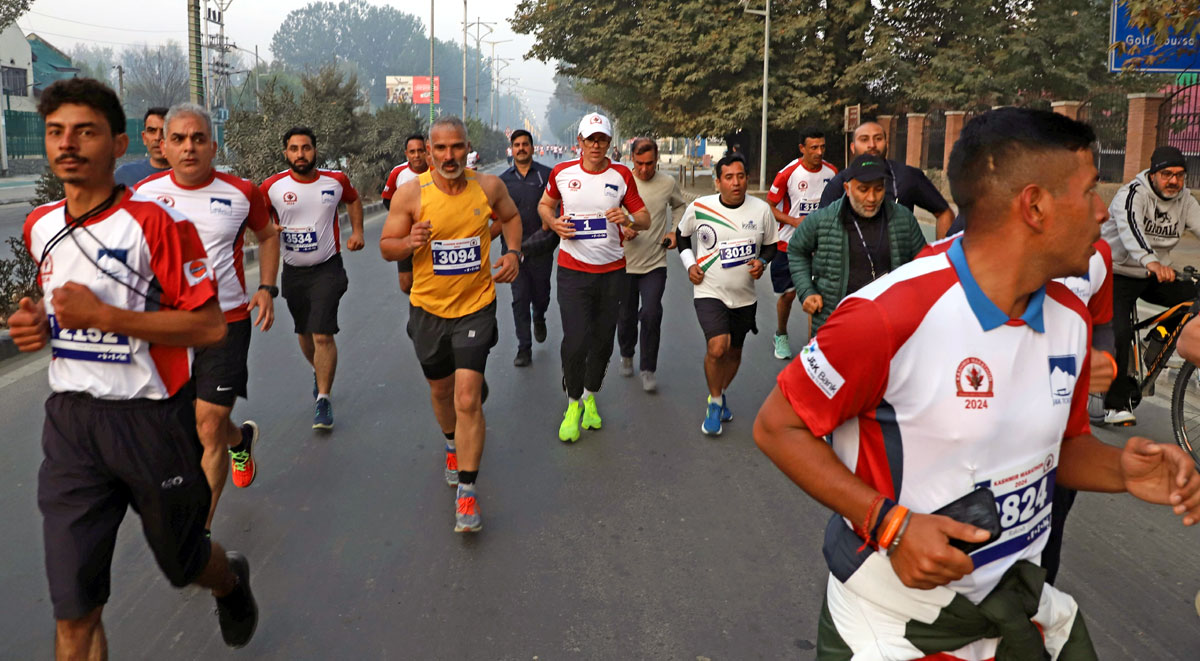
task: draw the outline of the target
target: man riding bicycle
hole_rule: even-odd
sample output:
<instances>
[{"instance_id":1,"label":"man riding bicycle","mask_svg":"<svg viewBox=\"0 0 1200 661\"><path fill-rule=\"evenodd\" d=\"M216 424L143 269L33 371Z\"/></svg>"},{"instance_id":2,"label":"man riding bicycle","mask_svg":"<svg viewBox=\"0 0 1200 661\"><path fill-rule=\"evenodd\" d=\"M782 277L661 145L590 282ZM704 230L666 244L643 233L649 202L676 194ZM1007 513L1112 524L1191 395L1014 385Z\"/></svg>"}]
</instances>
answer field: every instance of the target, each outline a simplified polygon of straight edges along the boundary
<instances>
[{"instance_id":1,"label":"man riding bicycle","mask_svg":"<svg viewBox=\"0 0 1200 661\"><path fill-rule=\"evenodd\" d=\"M1118 190L1109 208L1109 217L1102 226L1102 238L1108 242L1112 250L1114 276L1113 287L1113 324L1115 340L1117 374L1105 397L1104 423L1123 426L1136 424L1132 410L1131 397L1138 385L1128 377L1129 351L1133 332L1130 315L1139 298L1153 304L1167 307L1191 300L1196 295L1192 283L1177 282L1170 253L1179 241L1185 228L1200 238L1200 204L1185 186L1186 164L1184 156L1176 147L1162 146L1153 151L1150 167Z\"/></svg>"}]
</instances>

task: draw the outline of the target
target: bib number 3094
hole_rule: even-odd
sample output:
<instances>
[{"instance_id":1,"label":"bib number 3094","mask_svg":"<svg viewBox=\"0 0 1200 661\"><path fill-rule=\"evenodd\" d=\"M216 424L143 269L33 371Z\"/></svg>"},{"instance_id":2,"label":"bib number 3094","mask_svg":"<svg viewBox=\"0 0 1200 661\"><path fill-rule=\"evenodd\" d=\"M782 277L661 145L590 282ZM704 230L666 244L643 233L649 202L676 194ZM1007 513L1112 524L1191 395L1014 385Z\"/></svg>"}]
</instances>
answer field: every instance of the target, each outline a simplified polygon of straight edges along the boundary
<instances>
[{"instance_id":1,"label":"bib number 3094","mask_svg":"<svg viewBox=\"0 0 1200 661\"><path fill-rule=\"evenodd\" d=\"M479 236L470 238L450 240L435 240L431 242L433 269L434 275L459 275L477 272L481 270L481 241Z\"/></svg>"}]
</instances>

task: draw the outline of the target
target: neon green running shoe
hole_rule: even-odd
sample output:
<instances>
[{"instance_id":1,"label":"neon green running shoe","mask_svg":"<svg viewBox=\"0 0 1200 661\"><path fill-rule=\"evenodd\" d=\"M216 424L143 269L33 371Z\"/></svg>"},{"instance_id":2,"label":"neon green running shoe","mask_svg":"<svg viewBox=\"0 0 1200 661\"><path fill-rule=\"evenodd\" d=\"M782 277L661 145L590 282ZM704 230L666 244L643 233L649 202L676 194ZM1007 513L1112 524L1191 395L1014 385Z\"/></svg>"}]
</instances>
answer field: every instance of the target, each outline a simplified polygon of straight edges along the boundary
<instances>
[{"instance_id":1,"label":"neon green running shoe","mask_svg":"<svg viewBox=\"0 0 1200 661\"><path fill-rule=\"evenodd\" d=\"M583 406L577 401L569 403L560 425L559 434L560 440L564 442L574 442L578 440L580 436L580 419L583 412Z\"/></svg>"},{"instance_id":2,"label":"neon green running shoe","mask_svg":"<svg viewBox=\"0 0 1200 661\"><path fill-rule=\"evenodd\" d=\"M582 400L583 408L582 425L584 429L591 429L596 430L601 429L602 421L598 411L595 399L594 394L590 394Z\"/></svg>"}]
</instances>

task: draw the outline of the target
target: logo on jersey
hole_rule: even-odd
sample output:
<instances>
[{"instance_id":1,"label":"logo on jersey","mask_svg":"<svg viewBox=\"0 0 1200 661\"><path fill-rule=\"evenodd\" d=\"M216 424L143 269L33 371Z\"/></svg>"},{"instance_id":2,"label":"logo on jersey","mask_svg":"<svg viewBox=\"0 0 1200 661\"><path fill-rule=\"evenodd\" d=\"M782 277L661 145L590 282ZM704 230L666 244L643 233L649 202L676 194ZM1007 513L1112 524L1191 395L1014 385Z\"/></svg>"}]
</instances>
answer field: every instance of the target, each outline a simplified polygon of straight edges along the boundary
<instances>
[{"instance_id":1,"label":"logo on jersey","mask_svg":"<svg viewBox=\"0 0 1200 661\"><path fill-rule=\"evenodd\" d=\"M186 264L184 270L186 280L189 286L194 286L209 276L210 270L206 259L196 259Z\"/></svg>"},{"instance_id":2,"label":"logo on jersey","mask_svg":"<svg viewBox=\"0 0 1200 661\"><path fill-rule=\"evenodd\" d=\"M801 192L808 190L808 184L807 180L801 179L798 183L798 188Z\"/></svg>"},{"instance_id":3,"label":"logo on jersey","mask_svg":"<svg viewBox=\"0 0 1200 661\"><path fill-rule=\"evenodd\" d=\"M741 226L742 230L755 231L757 230L756 222L752 219L743 222Z\"/></svg>"},{"instance_id":4,"label":"logo on jersey","mask_svg":"<svg viewBox=\"0 0 1200 661\"><path fill-rule=\"evenodd\" d=\"M41 282L44 288L48 284L53 272L53 264L52 255L47 255L45 259L40 266L40 272Z\"/></svg>"},{"instance_id":5,"label":"logo on jersey","mask_svg":"<svg viewBox=\"0 0 1200 661\"><path fill-rule=\"evenodd\" d=\"M214 198L210 198L210 213L214 215L222 215L231 216L233 213L233 207L231 199L218 198Z\"/></svg>"},{"instance_id":6,"label":"logo on jersey","mask_svg":"<svg viewBox=\"0 0 1200 661\"><path fill-rule=\"evenodd\" d=\"M321 200L323 204L331 204L335 202L335 191L331 189L326 190L321 190Z\"/></svg>"},{"instance_id":7,"label":"logo on jersey","mask_svg":"<svg viewBox=\"0 0 1200 661\"><path fill-rule=\"evenodd\" d=\"M707 224L700 224L697 228L695 233L699 242L700 248L707 251L715 249L717 244L717 235L713 227Z\"/></svg>"},{"instance_id":8,"label":"logo on jersey","mask_svg":"<svg viewBox=\"0 0 1200 661\"><path fill-rule=\"evenodd\" d=\"M957 397L993 397L993 378L989 368L981 359L970 357L960 363L956 371Z\"/></svg>"},{"instance_id":9,"label":"logo on jersey","mask_svg":"<svg viewBox=\"0 0 1200 661\"><path fill-rule=\"evenodd\" d=\"M288 191L283 194L283 198L284 203L288 205L292 205L296 203L298 199L296 194L292 191Z\"/></svg>"},{"instance_id":10,"label":"logo on jersey","mask_svg":"<svg viewBox=\"0 0 1200 661\"><path fill-rule=\"evenodd\" d=\"M581 184L580 180L576 179L568 180L568 189L573 191L577 191L581 189Z\"/></svg>"},{"instance_id":11,"label":"logo on jersey","mask_svg":"<svg viewBox=\"0 0 1200 661\"><path fill-rule=\"evenodd\" d=\"M619 188L616 184L606 183L604 191L605 196L610 197L617 197L619 192Z\"/></svg>"},{"instance_id":12,"label":"logo on jersey","mask_svg":"<svg viewBox=\"0 0 1200 661\"><path fill-rule=\"evenodd\" d=\"M157 201L169 207L174 208L175 204L174 199L170 196L165 194L156 196Z\"/></svg>"},{"instance_id":13,"label":"logo on jersey","mask_svg":"<svg viewBox=\"0 0 1200 661\"><path fill-rule=\"evenodd\" d=\"M1076 356L1072 355L1048 356L1052 401L1054 405L1069 404L1073 395L1078 374Z\"/></svg>"},{"instance_id":14,"label":"logo on jersey","mask_svg":"<svg viewBox=\"0 0 1200 661\"><path fill-rule=\"evenodd\" d=\"M811 381L831 400L844 384L844 379L830 363L819 347L816 337L810 343L801 349L800 360Z\"/></svg>"}]
</instances>

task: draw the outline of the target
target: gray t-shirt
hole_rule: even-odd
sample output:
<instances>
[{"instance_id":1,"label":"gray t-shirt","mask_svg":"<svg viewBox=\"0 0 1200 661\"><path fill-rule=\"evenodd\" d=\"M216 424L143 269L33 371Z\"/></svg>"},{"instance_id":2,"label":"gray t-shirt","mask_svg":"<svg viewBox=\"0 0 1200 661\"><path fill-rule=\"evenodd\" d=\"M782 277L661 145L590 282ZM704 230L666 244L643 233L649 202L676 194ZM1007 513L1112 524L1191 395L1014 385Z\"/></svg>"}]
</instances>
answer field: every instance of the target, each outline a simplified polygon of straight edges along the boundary
<instances>
[{"instance_id":1,"label":"gray t-shirt","mask_svg":"<svg viewBox=\"0 0 1200 661\"><path fill-rule=\"evenodd\" d=\"M132 188L145 178L169 168L159 169L150 164L149 158L125 164L117 168L114 177L116 184L123 184L128 188Z\"/></svg>"},{"instance_id":2,"label":"gray t-shirt","mask_svg":"<svg viewBox=\"0 0 1200 661\"><path fill-rule=\"evenodd\" d=\"M624 241L624 251L626 259L626 273L643 274L666 265L666 251L662 246L662 238L674 229L673 220L673 210L686 204L678 183L672 176L657 171L652 179L645 181L634 177L639 194L651 216L651 226L633 239Z\"/></svg>"}]
</instances>

